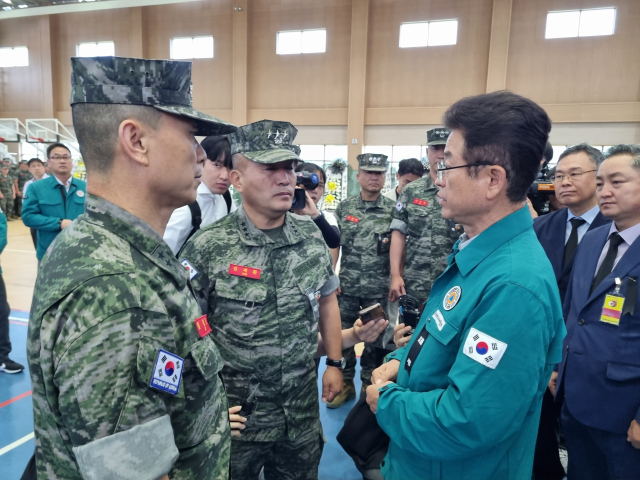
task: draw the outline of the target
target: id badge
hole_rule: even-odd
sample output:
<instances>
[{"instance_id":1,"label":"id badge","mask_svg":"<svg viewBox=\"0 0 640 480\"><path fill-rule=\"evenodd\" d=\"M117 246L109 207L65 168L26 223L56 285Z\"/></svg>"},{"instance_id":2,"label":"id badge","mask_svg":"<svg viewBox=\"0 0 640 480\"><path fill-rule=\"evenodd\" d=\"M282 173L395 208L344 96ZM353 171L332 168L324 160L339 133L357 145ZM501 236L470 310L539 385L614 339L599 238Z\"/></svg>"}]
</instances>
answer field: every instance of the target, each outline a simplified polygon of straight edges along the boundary
<instances>
[{"instance_id":1,"label":"id badge","mask_svg":"<svg viewBox=\"0 0 640 480\"><path fill-rule=\"evenodd\" d=\"M601 314L600 321L614 325L619 326L625 300L623 296L620 295L621 280L618 278L615 279L616 285L614 292L606 295Z\"/></svg>"},{"instance_id":2,"label":"id badge","mask_svg":"<svg viewBox=\"0 0 640 480\"><path fill-rule=\"evenodd\" d=\"M310 287L306 289L305 294L310 302L314 317L316 320L319 319L319 305L318 301L320 297L320 292L314 292L313 288Z\"/></svg>"}]
</instances>

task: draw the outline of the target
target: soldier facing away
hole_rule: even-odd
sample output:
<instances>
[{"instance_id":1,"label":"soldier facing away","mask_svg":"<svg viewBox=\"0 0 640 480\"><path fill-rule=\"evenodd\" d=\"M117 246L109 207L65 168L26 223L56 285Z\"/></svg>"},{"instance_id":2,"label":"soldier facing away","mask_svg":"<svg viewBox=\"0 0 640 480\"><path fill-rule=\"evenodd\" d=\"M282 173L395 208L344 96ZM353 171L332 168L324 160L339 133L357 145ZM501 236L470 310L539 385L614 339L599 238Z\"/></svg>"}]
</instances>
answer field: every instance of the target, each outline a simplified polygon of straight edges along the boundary
<instances>
[{"instance_id":1,"label":"soldier facing away","mask_svg":"<svg viewBox=\"0 0 640 480\"><path fill-rule=\"evenodd\" d=\"M200 162L206 156L194 136L230 133L236 128L191 108L191 63L114 57L72 58L72 118L88 174L86 211L54 240L42 262L29 322L28 355L33 391L37 473L40 480L158 479L228 479L230 429L225 392L219 373L223 363L212 339L198 331L195 323L201 315L189 283L189 276L161 237L173 209L195 201Z\"/></svg>"},{"instance_id":2,"label":"soldier facing away","mask_svg":"<svg viewBox=\"0 0 640 480\"><path fill-rule=\"evenodd\" d=\"M319 414L317 383L314 360L320 330L327 355L327 367L323 379L323 401L331 401L342 387L341 330L336 292L339 282L332 269L332 258L320 231L310 217L290 213L296 181L294 169L300 149L291 144L297 131L290 123L265 120L241 127L230 136L233 167L230 176L233 186L242 196L242 205L223 219L202 229L189 240L178 257L190 272L195 292L225 364L222 375L230 402L236 405L256 397L257 406L240 437L233 438L231 450L231 478L235 480L257 480L263 466L266 480L308 479L317 478L323 443Z\"/></svg>"}]
</instances>

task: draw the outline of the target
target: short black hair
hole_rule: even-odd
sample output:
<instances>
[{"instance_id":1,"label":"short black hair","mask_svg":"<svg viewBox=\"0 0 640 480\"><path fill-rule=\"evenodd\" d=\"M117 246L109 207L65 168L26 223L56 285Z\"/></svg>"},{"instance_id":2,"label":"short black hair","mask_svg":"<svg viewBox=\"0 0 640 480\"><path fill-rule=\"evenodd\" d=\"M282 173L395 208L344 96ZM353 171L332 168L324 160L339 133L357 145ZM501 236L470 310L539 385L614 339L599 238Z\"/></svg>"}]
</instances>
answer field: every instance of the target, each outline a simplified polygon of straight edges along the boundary
<instances>
[{"instance_id":1,"label":"short black hair","mask_svg":"<svg viewBox=\"0 0 640 480\"><path fill-rule=\"evenodd\" d=\"M452 105L444 114L443 123L448 128L460 131L464 139L464 148L463 157L467 164L485 162L501 166L505 169L507 182L507 198L514 203L524 201L530 186L537 176L551 128L551 120L545 111L536 103L526 98L508 91L499 91L491 93L463 98ZM471 176L475 175L474 169L468 169Z\"/></svg>"},{"instance_id":2,"label":"short black hair","mask_svg":"<svg viewBox=\"0 0 640 480\"><path fill-rule=\"evenodd\" d=\"M619 144L609 148L604 155L603 161L611 157L619 155L630 155L632 158L631 166L637 169L640 169L640 145L636 144Z\"/></svg>"},{"instance_id":3,"label":"short black hair","mask_svg":"<svg viewBox=\"0 0 640 480\"><path fill-rule=\"evenodd\" d=\"M114 160L118 139L120 125L124 120L133 119L145 124L155 131L159 128L163 115L161 111L147 105L119 104L77 103L71 106L73 124L85 165L88 172L94 171L104 173L109 172Z\"/></svg>"},{"instance_id":4,"label":"short black hair","mask_svg":"<svg viewBox=\"0 0 640 480\"><path fill-rule=\"evenodd\" d=\"M560 155L558 159L557 164L565 157L569 155L582 152L585 153L596 168L600 165L604 159L602 152L594 147L586 143L581 143L581 144L570 146L565 149Z\"/></svg>"},{"instance_id":5,"label":"short black hair","mask_svg":"<svg viewBox=\"0 0 640 480\"><path fill-rule=\"evenodd\" d=\"M44 162L40 159L36 157L33 158L29 159L28 163L27 161L28 166L30 166L34 163L40 162L44 167Z\"/></svg>"},{"instance_id":6,"label":"short black hair","mask_svg":"<svg viewBox=\"0 0 640 480\"><path fill-rule=\"evenodd\" d=\"M201 143L201 145L210 161L221 161L225 167L232 169L231 152L231 148L229 139L227 135L213 135L205 138Z\"/></svg>"},{"instance_id":7,"label":"short black hair","mask_svg":"<svg viewBox=\"0 0 640 480\"><path fill-rule=\"evenodd\" d=\"M310 172L308 173L320 172L322 178L322 182L326 185L326 173L324 169L314 163L309 162L305 162L297 165L295 169L295 173L304 172Z\"/></svg>"},{"instance_id":8,"label":"short black hair","mask_svg":"<svg viewBox=\"0 0 640 480\"><path fill-rule=\"evenodd\" d=\"M399 162L397 174L401 176L408 174L413 174L420 177L424 176L424 167L421 161L415 158L411 158L407 159L404 159Z\"/></svg>"},{"instance_id":9,"label":"short black hair","mask_svg":"<svg viewBox=\"0 0 640 480\"><path fill-rule=\"evenodd\" d=\"M51 152L54 149L60 147L66 149L69 153L71 156L71 152L69 148L65 145L57 142L50 145L49 146L46 151L47 158L50 158Z\"/></svg>"}]
</instances>

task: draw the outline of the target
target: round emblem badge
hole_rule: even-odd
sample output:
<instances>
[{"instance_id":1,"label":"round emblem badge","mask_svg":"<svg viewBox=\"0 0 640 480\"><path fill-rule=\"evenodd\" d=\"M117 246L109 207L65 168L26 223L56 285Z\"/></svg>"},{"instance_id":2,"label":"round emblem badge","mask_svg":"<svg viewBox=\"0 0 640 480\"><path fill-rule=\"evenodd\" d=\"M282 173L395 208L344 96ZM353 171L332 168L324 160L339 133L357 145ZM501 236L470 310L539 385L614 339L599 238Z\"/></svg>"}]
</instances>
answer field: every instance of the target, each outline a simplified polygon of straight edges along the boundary
<instances>
[{"instance_id":1,"label":"round emblem badge","mask_svg":"<svg viewBox=\"0 0 640 480\"><path fill-rule=\"evenodd\" d=\"M611 300L610 302L609 300L609 306L611 307L615 307L617 306L617 302L615 300Z\"/></svg>"},{"instance_id":2,"label":"round emblem badge","mask_svg":"<svg viewBox=\"0 0 640 480\"><path fill-rule=\"evenodd\" d=\"M454 308L458 302L461 296L461 289L459 286L455 286L448 291L444 298L443 303L443 308L448 311Z\"/></svg>"},{"instance_id":3,"label":"round emblem badge","mask_svg":"<svg viewBox=\"0 0 640 480\"><path fill-rule=\"evenodd\" d=\"M79 190L76 193L78 197L84 197L85 193L83 191Z\"/></svg>"}]
</instances>

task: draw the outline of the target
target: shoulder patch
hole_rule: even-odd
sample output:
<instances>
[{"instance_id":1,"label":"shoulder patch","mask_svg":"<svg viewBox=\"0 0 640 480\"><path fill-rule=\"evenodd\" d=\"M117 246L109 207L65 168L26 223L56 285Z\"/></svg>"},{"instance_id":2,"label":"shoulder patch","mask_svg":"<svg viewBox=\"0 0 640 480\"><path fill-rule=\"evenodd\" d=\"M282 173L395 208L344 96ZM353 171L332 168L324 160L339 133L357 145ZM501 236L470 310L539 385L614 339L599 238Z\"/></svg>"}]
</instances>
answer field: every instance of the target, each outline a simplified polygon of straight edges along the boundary
<instances>
[{"instance_id":1,"label":"shoulder patch","mask_svg":"<svg viewBox=\"0 0 640 480\"><path fill-rule=\"evenodd\" d=\"M154 368L150 386L155 389L160 390L175 395L178 393L180 385L183 366L184 362L182 358L163 349L159 349Z\"/></svg>"},{"instance_id":2,"label":"shoulder patch","mask_svg":"<svg viewBox=\"0 0 640 480\"><path fill-rule=\"evenodd\" d=\"M495 369L498 365L505 352L508 345L472 327L467 336L463 349L463 353L470 358L483 365L491 369Z\"/></svg>"}]
</instances>

